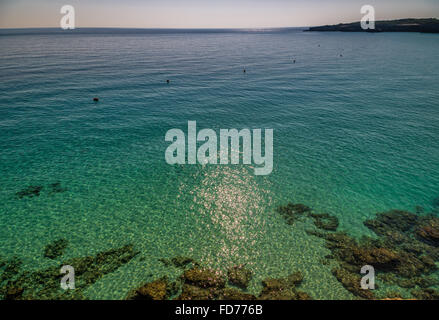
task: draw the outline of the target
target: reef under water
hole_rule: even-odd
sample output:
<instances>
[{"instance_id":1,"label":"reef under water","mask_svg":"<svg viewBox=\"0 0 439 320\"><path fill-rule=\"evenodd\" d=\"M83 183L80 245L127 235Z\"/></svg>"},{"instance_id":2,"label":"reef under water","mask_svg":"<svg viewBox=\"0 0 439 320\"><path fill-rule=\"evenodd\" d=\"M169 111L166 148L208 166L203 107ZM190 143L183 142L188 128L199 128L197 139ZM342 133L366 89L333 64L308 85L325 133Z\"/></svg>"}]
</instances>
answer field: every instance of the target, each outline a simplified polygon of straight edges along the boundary
<instances>
[{"instance_id":1,"label":"reef under water","mask_svg":"<svg viewBox=\"0 0 439 320\"><path fill-rule=\"evenodd\" d=\"M375 218L364 221L364 225L376 235L358 238L339 230L339 222L336 216L326 213L318 213L306 205L289 203L284 206L279 206L276 211L292 231L299 220L309 219L307 233L320 239L331 254L322 257L321 263L328 266L339 283L358 299L439 299L437 268L439 257L439 219L433 212L425 214L419 210L415 213L399 210L392 210L375 214ZM141 283L127 293L125 298L131 300L212 300L303 300L312 299L311 295L299 289L305 277L299 269L283 277L267 277L259 281L261 289L257 293L249 289L249 283L254 277L254 272L245 264L234 265L223 271L208 267L188 256L176 256L171 258L158 258L164 268L177 269L179 276L163 275L154 279L154 275L144 276L150 281ZM69 243L67 239L60 238L46 245L43 255L52 261L53 266L39 270L22 270L22 260L17 257L5 258L0 256L0 298L21 300L88 299L86 289L105 275L114 272L123 265L128 263L140 253L130 244L121 247L100 252L94 255L68 259L60 262ZM386 290L365 290L361 288L361 268L366 265L374 266L376 278L376 289L387 288ZM60 287L60 268L65 265L73 266L75 271L75 290L64 291Z\"/></svg>"},{"instance_id":2,"label":"reef under water","mask_svg":"<svg viewBox=\"0 0 439 320\"><path fill-rule=\"evenodd\" d=\"M44 250L44 256L51 259L54 259L62 255L65 249L66 249L68 245L68 241L65 239L58 239L47 245L46 246Z\"/></svg>"},{"instance_id":3,"label":"reef under water","mask_svg":"<svg viewBox=\"0 0 439 320\"><path fill-rule=\"evenodd\" d=\"M61 184L61 182L56 182L51 184L50 183L49 188L50 189L49 194L52 195L58 193L62 193L67 191L67 188L63 187Z\"/></svg>"},{"instance_id":4,"label":"reef under water","mask_svg":"<svg viewBox=\"0 0 439 320\"><path fill-rule=\"evenodd\" d=\"M54 195L54 194L66 192L68 189L62 186L60 181L49 184L46 189L45 187L41 185L31 185L17 192L16 191L16 195L19 199L28 198L39 197L41 193L43 190L48 189L48 194L50 195Z\"/></svg>"},{"instance_id":5,"label":"reef under water","mask_svg":"<svg viewBox=\"0 0 439 320\"><path fill-rule=\"evenodd\" d=\"M0 298L7 300L48 300L87 299L84 294L84 290L105 275L114 271L134 258L139 252L134 249L133 245L129 244L122 247L97 253L96 255L69 259L55 266L43 270L29 271L21 271L20 267L22 263L20 259L15 257L7 261L1 261L0 264L2 273L0 277ZM61 266L68 265L73 267L75 271L75 290L70 290L64 291L60 286L60 281L63 275L60 272Z\"/></svg>"},{"instance_id":6,"label":"reef under water","mask_svg":"<svg viewBox=\"0 0 439 320\"><path fill-rule=\"evenodd\" d=\"M20 199L27 197L31 198L35 196L37 197L41 194L40 193L43 188L43 186L29 186L16 193L16 196Z\"/></svg>"},{"instance_id":7,"label":"reef under water","mask_svg":"<svg viewBox=\"0 0 439 320\"><path fill-rule=\"evenodd\" d=\"M324 239L325 245L333 253L329 258L337 261L337 266L332 269L332 273L345 288L359 298L371 299L384 298L406 298L437 299L439 292L432 287L439 285L438 278L432 276L437 270L436 263L439 259L439 218L432 215L420 216L410 212L398 210L392 210L387 212L378 213L374 219L364 221L364 225L376 234L378 238L364 237L356 239L344 232L336 232L336 228L329 229L316 223L318 227L325 231L309 230L308 233ZM363 290L360 286L361 277L360 270L364 265L370 265L374 267L378 281L387 285L398 288L397 292L389 292L389 296L383 297L376 296L373 290ZM402 296L401 291L407 292ZM332 223L335 227L335 218Z\"/></svg>"},{"instance_id":8,"label":"reef under water","mask_svg":"<svg viewBox=\"0 0 439 320\"><path fill-rule=\"evenodd\" d=\"M234 266L227 271L227 275L218 270L200 267L198 263L194 262L196 266L190 265L182 266L182 272L179 278L175 281L170 281L166 276L151 282L148 282L133 290L127 295L127 299L132 300L164 300L168 299L181 300L292 300L306 300L313 299L306 293L296 289L301 284L303 277L300 272L296 272L285 278L267 278L262 281L263 289L257 296L246 292L247 286L252 276L252 272L243 266Z\"/></svg>"},{"instance_id":9,"label":"reef under water","mask_svg":"<svg viewBox=\"0 0 439 320\"><path fill-rule=\"evenodd\" d=\"M289 203L285 206L278 207L276 211L283 216L286 223L294 227L294 222L300 219L309 218L313 220L316 229L308 230L309 234L324 239L325 246L332 252L321 261L333 265L332 274L346 289L359 299L420 299L424 300L439 299L439 291L433 288L439 284L438 278L433 276L437 269L436 263L439 258L439 218L430 214L421 216L407 211L394 210L378 213L374 219L364 221L364 225L374 232L378 237L364 237L357 239L344 232L338 232L338 218L327 213L319 214L306 205ZM176 257L171 259L160 259L167 266L175 266L183 270L181 276L175 281L169 281L167 276L142 285L128 294L127 299L140 299L161 300L165 299L192 300L226 299L231 300L298 300L313 299L309 294L298 289L303 280L303 276L300 271L283 278L267 278L262 281L262 290L256 295L245 292L253 272L242 265L231 267L226 273L202 267L193 259L186 257ZM365 290L361 288L361 268L364 264L374 266L377 277L377 286L386 285L394 290L378 293L374 290Z\"/></svg>"}]
</instances>

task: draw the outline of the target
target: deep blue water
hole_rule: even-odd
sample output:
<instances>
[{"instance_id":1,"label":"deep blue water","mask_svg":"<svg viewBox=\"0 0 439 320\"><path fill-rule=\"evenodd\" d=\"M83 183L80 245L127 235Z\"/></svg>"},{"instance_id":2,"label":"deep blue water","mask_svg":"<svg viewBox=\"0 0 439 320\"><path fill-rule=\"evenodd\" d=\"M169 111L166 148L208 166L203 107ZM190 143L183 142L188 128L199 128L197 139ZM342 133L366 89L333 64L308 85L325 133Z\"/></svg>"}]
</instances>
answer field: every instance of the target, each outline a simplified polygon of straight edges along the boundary
<instances>
[{"instance_id":1,"label":"deep blue water","mask_svg":"<svg viewBox=\"0 0 439 320\"><path fill-rule=\"evenodd\" d=\"M290 201L304 203L318 211L337 215L341 229L353 235L370 234L362 223L376 213L394 208L410 210L422 205L425 212L437 212L433 202L439 195L439 45L438 35L409 33L309 33L300 29L246 30L161 30L91 29L69 32L47 29L39 30L0 30L0 249L4 256L17 255L24 259L26 268L33 269L53 264L42 256L44 245L62 236L71 242L65 257L85 255L131 242L142 252L143 260L135 260L97 282L88 292L91 298L122 298L148 274L170 274L157 259L179 255L191 256L207 265L224 269L237 263L246 263L256 271L250 290L257 290L260 279L301 270L305 275L304 289L316 298L350 298L350 294L331 276L330 267L320 264L320 258L329 252L318 239L305 233L306 223L298 224L293 231L273 209ZM250 166L170 166L165 161L165 133L172 128L187 130L187 120L196 120L199 128L270 128L274 129L274 169L272 175L256 177ZM30 185L42 185L40 197L18 199L16 193ZM51 195L49 185L58 181L67 191ZM91 100L96 96L100 98L99 104Z\"/></svg>"}]
</instances>

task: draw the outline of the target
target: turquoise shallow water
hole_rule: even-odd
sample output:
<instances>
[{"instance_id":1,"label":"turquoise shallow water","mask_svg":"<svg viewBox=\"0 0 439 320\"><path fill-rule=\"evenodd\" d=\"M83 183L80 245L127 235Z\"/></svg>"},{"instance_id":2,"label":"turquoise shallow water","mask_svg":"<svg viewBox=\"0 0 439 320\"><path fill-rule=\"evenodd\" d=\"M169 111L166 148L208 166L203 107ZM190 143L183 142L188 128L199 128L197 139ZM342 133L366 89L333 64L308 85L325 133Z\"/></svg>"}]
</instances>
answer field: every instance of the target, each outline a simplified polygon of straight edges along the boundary
<instances>
[{"instance_id":1,"label":"turquoise shallow water","mask_svg":"<svg viewBox=\"0 0 439 320\"><path fill-rule=\"evenodd\" d=\"M42 256L46 243L61 237L70 241L64 257L84 256L131 242L141 251L139 257L103 278L87 290L89 297L99 299L119 299L141 282L164 275L177 276L179 270L166 268L157 259L186 254L207 265L224 270L237 263L245 263L256 272L249 291L260 290L260 280L268 276L284 276L299 269L305 274L303 289L318 299L352 298L320 260L329 253L321 240L305 233L310 221L301 221L292 229L275 210L277 206L292 202L305 203L318 212L328 212L338 217L341 229L355 236L371 235L362 222L379 212L395 208L411 210L421 205L427 213L436 209L433 204L439 193L439 42L436 34L392 34L311 33L289 29L262 32L242 31L126 31L78 30L71 34L47 30L0 32L0 247L3 256L21 256L27 269L36 269L57 263ZM172 128L187 130L187 120L196 120L199 128L274 128L274 170L270 176L254 176L250 166L171 166L165 163L165 133ZM39 197L18 199L15 194L30 185L44 186ZM59 181L67 192L50 194L48 185ZM101 97L99 103L92 103L93 96Z\"/></svg>"}]
</instances>

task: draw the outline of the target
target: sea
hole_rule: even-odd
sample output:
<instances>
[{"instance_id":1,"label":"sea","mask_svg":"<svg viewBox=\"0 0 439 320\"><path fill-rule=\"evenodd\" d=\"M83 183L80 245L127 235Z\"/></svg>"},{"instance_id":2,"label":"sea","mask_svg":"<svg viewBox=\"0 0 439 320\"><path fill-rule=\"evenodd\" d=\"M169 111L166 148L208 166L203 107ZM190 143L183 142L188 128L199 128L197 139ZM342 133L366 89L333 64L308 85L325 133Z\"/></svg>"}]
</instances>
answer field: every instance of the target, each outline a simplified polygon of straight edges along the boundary
<instances>
[{"instance_id":1,"label":"sea","mask_svg":"<svg viewBox=\"0 0 439 320\"><path fill-rule=\"evenodd\" d=\"M310 219L300 219L292 227L276 209L291 202L305 204L318 213L328 213L338 218L340 230L356 238L377 236L362 223L377 213L395 209L439 215L439 40L436 34L307 32L302 28L230 30L226 29L79 29L74 30L46 29L0 29L0 254L3 258L20 257L25 270L38 270L57 265L66 259L91 255L130 243L140 252L135 258L91 285L84 293L91 299L124 299L130 290L145 282L163 277L178 278L182 271L159 261L178 256L190 257L206 267L224 271L235 265L244 265L254 273L247 292L256 293L261 290L261 279L283 277L299 270L305 276L301 288L316 299L356 299L332 274L330 265L321 262L330 253L322 240L306 231L315 227ZM199 129L273 129L273 172L268 175L254 175L254 165L167 164L164 153L170 144L164 137L170 129L188 130L188 121L195 121ZM70 243L61 258L49 259L43 255L46 244L62 238ZM39 186L40 193L20 197L20 192L31 186Z\"/></svg>"}]
</instances>

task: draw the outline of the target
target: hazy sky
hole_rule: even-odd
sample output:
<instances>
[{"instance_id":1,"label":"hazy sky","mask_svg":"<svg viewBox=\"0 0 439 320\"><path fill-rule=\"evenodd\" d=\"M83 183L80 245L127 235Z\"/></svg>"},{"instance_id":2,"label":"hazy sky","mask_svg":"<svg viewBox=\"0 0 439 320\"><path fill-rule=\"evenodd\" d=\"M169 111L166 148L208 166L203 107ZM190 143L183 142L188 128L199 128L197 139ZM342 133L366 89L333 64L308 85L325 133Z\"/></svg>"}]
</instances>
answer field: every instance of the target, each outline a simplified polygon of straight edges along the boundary
<instances>
[{"instance_id":1,"label":"hazy sky","mask_svg":"<svg viewBox=\"0 0 439 320\"><path fill-rule=\"evenodd\" d=\"M413 17L439 17L439 0L123 0L119 1L113 0L0 0L0 28L41 27L59 27L59 22L61 18L60 9L63 5L69 4L74 6L76 13L76 27L128 27L151 28L248 28L271 27L306 26L358 21L361 19L360 9L362 5L369 4L376 8L376 20Z\"/></svg>"}]
</instances>

